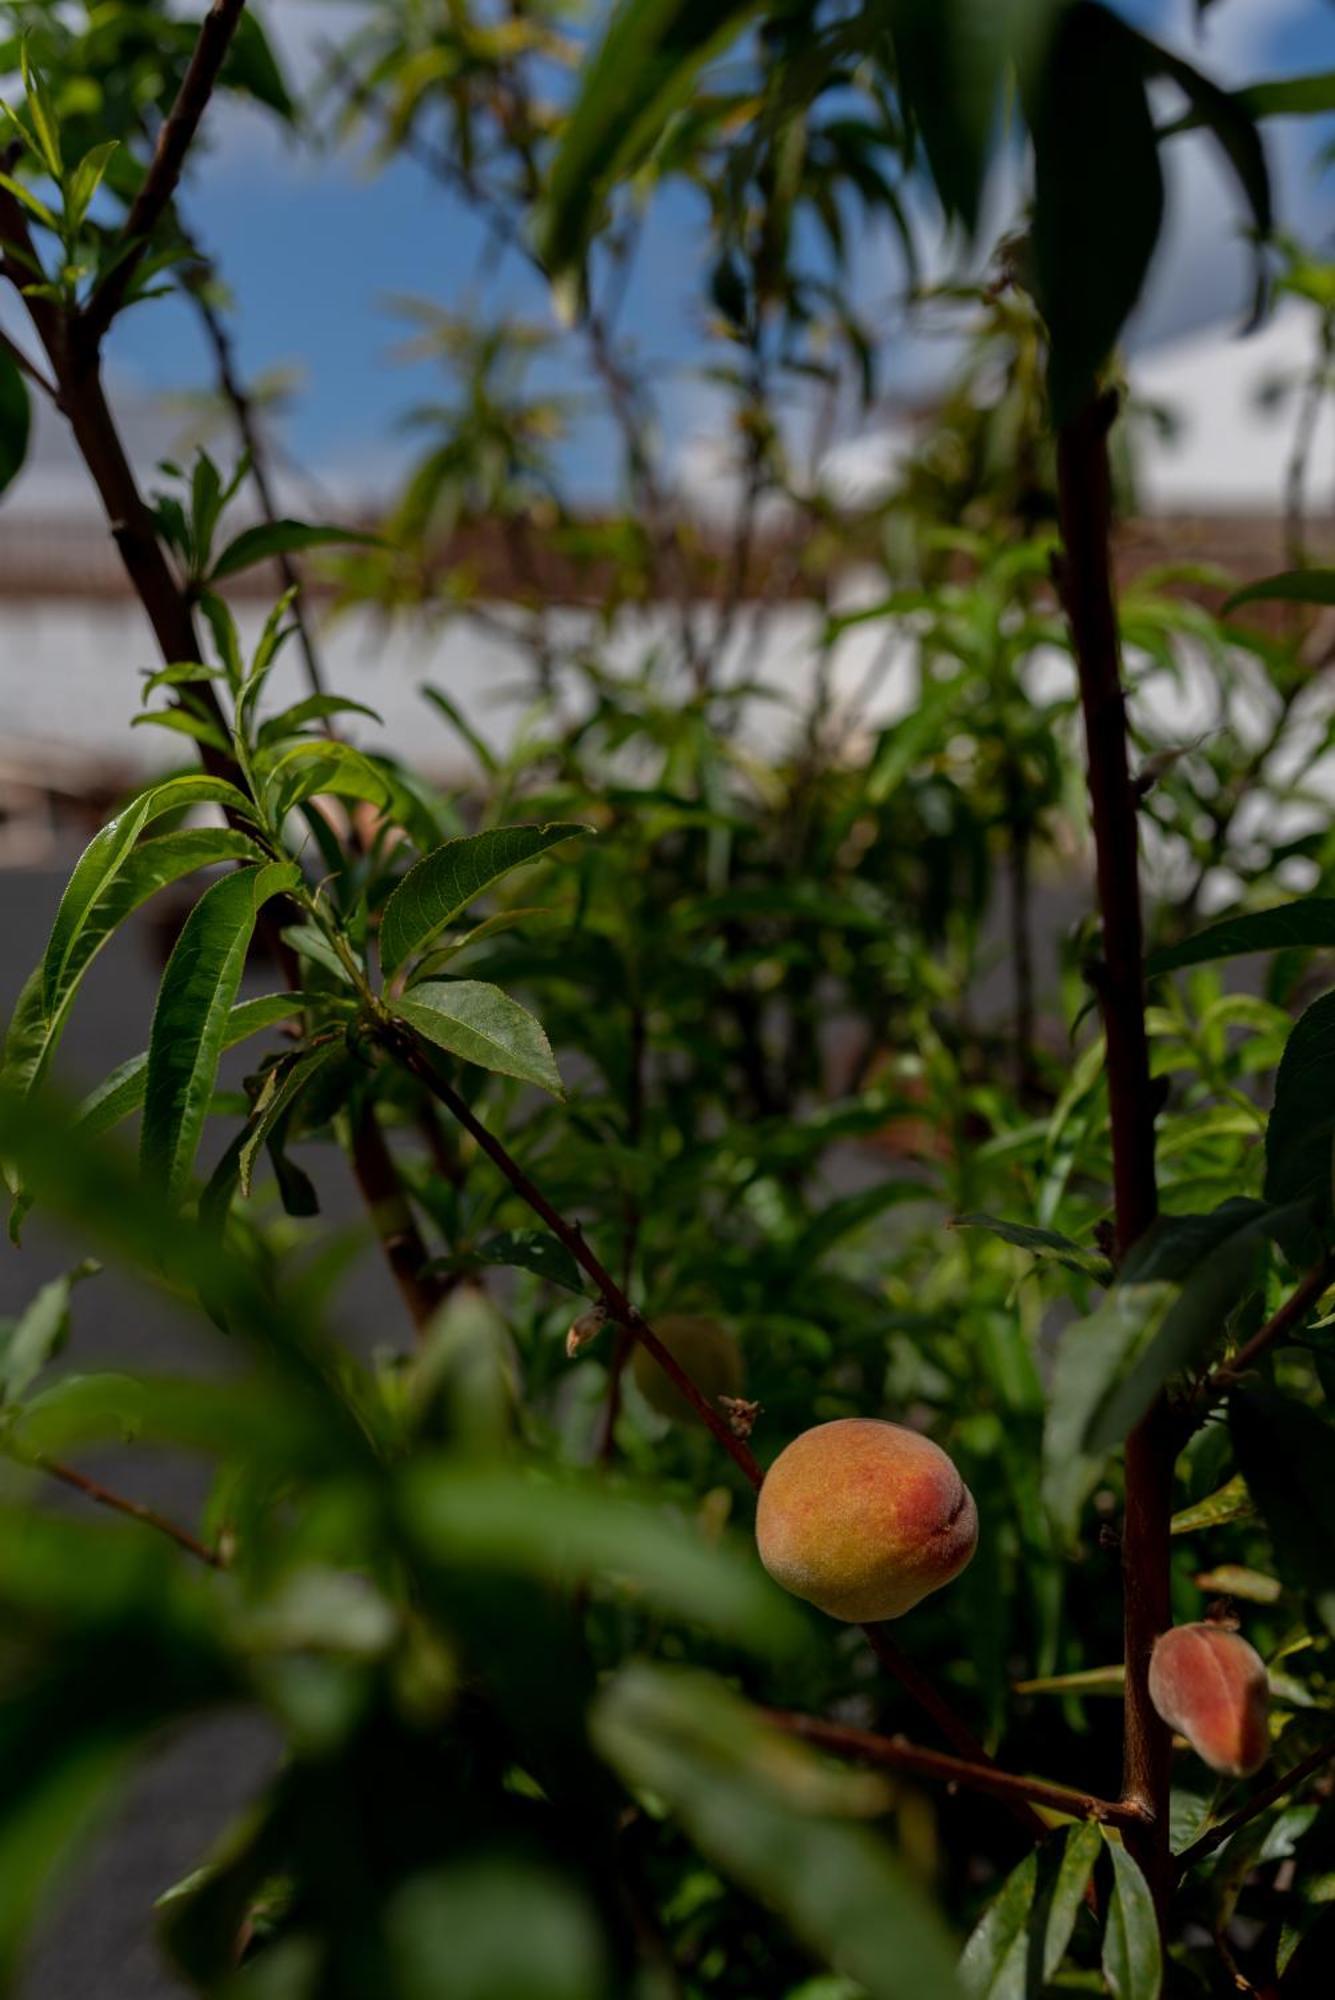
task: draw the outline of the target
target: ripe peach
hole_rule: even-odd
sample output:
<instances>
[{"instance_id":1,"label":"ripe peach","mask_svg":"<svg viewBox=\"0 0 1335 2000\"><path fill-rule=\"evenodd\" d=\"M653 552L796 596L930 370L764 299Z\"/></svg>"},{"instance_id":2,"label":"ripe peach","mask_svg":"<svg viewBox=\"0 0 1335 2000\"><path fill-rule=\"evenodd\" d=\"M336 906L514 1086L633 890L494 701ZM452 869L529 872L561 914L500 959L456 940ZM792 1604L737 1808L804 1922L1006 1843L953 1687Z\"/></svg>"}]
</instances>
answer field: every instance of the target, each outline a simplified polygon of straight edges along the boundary
<instances>
[{"instance_id":1,"label":"ripe peach","mask_svg":"<svg viewBox=\"0 0 1335 2000\"><path fill-rule=\"evenodd\" d=\"M735 1337L717 1321L707 1315L681 1314L652 1319L653 1331L715 1409L721 1396L739 1396L743 1385L743 1360ZM666 1374L649 1351L637 1342L632 1357L632 1372L637 1388L654 1410L678 1422L699 1423L698 1412Z\"/></svg>"},{"instance_id":2,"label":"ripe peach","mask_svg":"<svg viewBox=\"0 0 1335 2000\"><path fill-rule=\"evenodd\" d=\"M949 1456L927 1437L888 1421L845 1418L821 1424L800 1435L774 1460L761 1489L755 1518L761 1562L780 1585L837 1618L852 1622L870 1622L898 1617L961 1573L976 1551L978 1524L974 1500Z\"/></svg>"},{"instance_id":3,"label":"ripe peach","mask_svg":"<svg viewBox=\"0 0 1335 2000\"><path fill-rule=\"evenodd\" d=\"M1161 1633L1152 1650L1148 1684L1151 1701L1162 1720L1184 1737L1204 1762L1216 1771L1234 1776L1250 1776L1266 1761L1270 1745L1268 1729L1269 1687L1265 1665L1255 1650L1238 1633L1218 1624L1194 1623Z\"/></svg>"}]
</instances>

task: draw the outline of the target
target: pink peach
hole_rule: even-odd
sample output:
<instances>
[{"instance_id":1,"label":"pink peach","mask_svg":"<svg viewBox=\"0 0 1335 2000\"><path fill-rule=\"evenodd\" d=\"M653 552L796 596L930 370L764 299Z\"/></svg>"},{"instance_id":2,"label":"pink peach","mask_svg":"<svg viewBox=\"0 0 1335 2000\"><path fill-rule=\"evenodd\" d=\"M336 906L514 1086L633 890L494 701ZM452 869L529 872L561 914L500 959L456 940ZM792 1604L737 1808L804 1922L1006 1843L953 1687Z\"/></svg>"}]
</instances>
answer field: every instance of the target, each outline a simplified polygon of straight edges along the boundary
<instances>
[{"instance_id":1,"label":"pink peach","mask_svg":"<svg viewBox=\"0 0 1335 2000\"><path fill-rule=\"evenodd\" d=\"M1252 1646L1233 1630L1211 1623L1194 1623L1163 1632L1153 1647L1148 1680L1151 1701L1162 1720L1186 1739L1203 1761L1216 1771L1234 1776L1250 1776L1266 1761L1270 1746L1268 1727L1269 1687L1265 1664Z\"/></svg>"}]
</instances>

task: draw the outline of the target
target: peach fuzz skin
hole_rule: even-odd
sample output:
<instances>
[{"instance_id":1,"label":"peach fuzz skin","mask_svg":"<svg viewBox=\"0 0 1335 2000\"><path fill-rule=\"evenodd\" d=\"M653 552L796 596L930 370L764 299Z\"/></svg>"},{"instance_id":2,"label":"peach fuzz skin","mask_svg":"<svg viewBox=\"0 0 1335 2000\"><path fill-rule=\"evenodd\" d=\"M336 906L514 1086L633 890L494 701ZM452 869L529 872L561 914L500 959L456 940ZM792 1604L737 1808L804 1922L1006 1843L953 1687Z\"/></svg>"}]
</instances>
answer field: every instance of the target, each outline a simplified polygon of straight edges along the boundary
<instances>
[{"instance_id":1,"label":"peach fuzz skin","mask_svg":"<svg viewBox=\"0 0 1335 2000\"><path fill-rule=\"evenodd\" d=\"M1207 1765L1215 1771L1237 1777L1252 1775L1267 1759L1270 1747L1268 1727L1269 1687L1264 1663L1248 1642L1224 1626L1200 1623L1175 1628L1159 1636L1152 1651L1148 1691L1159 1717L1184 1738Z\"/></svg>"},{"instance_id":2,"label":"peach fuzz skin","mask_svg":"<svg viewBox=\"0 0 1335 2000\"><path fill-rule=\"evenodd\" d=\"M780 1585L836 1618L857 1624L901 1617L927 1595L953 1580L969 1563L977 1546L978 1523L975 1503L952 1461L940 1447L912 1430L882 1420L842 1419L819 1425L797 1437L775 1460L760 1490L756 1519L757 1544L763 1565Z\"/></svg>"}]
</instances>

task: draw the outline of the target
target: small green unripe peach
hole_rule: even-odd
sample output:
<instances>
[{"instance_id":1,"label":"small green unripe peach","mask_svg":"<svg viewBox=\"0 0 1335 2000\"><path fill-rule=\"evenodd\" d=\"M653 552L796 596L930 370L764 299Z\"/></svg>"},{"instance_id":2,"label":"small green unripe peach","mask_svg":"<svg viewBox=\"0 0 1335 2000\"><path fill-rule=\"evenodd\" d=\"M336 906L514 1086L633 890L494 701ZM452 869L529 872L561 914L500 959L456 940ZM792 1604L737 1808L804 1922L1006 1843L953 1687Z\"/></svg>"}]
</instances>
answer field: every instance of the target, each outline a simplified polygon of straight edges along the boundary
<instances>
[{"instance_id":1,"label":"small green unripe peach","mask_svg":"<svg viewBox=\"0 0 1335 2000\"><path fill-rule=\"evenodd\" d=\"M839 1619L862 1623L897 1618L965 1569L976 1549L978 1526L974 1500L949 1456L936 1443L909 1429L882 1420L846 1419L823 1423L797 1437L775 1460L761 1487L756 1516L757 1543L763 1565L782 1586Z\"/></svg>"},{"instance_id":2,"label":"small green unripe peach","mask_svg":"<svg viewBox=\"0 0 1335 2000\"><path fill-rule=\"evenodd\" d=\"M1247 1776L1259 1769L1269 1755L1269 1687L1265 1664L1253 1647L1236 1632L1218 1624L1196 1623L1174 1628L1160 1635L1153 1648L1148 1682L1151 1701L1162 1720L1186 1739L1203 1761L1216 1771L1233 1776Z\"/></svg>"},{"instance_id":3,"label":"small green unripe peach","mask_svg":"<svg viewBox=\"0 0 1335 2000\"><path fill-rule=\"evenodd\" d=\"M742 1355L734 1336L716 1320L706 1315L678 1314L652 1319L653 1332L716 1410L721 1397L738 1397L744 1384ZM700 1423L699 1413L644 1346L637 1342L632 1356L632 1374L638 1390L657 1412L680 1423Z\"/></svg>"}]
</instances>

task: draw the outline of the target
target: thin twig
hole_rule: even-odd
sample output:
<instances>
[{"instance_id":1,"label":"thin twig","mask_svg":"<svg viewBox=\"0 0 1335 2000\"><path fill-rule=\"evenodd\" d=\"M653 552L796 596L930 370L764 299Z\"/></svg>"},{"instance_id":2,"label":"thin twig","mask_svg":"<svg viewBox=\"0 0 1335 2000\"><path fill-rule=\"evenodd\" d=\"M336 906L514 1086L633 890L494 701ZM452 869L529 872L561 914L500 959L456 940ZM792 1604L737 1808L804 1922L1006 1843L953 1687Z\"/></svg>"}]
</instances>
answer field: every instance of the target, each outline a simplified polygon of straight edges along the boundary
<instances>
[{"instance_id":1,"label":"thin twig","mask_svg":"<svg viewBox=\"0 0 1335 2000\"><path fill-rule=\"evenodd\" d=\"M180 1525L148 1506L115 1492L66 1464L41 1458L31 1461L44 1473L78 1491L94 1502L131 1518L167 1536L183 1549L210 1567L223 1568L227 1565L219 1551L209 1547Z\"/></svg>"},{"instance_id":2,"label":"thin twig","mask_svg":"<svg viewBox=\"0 0 1335 2000\"><path fill-rule=\"evenodd\" d=\"M782 1730L844 1758L974 1791L1012 1803L1039 1805L1082 1819L1123 1826L1144 1823L1144 1809L1131 1802L1109 1800L1063 1784L1009 1772L921 1747L898 1735L890 1737L799 1713L771 1709L763 1711L768 1720Z\"/></svg>"},{"instance_id":3,"label":"thin twig","mask_svg":"<svg viewBox=\"0 0 1335 2000\"><path fill-rule=\"evenodd\" d=\"M1252 1369L1265 1352L1284 1339L1300 1325L1335 1277L1335 1258L1327 1257L1305 1275L1289 1297L1233 1357L1216 1369L1200 1386L1192 1402L1197 1412L1204 1412L1225 1395L1231 1386Z\"/></svg>"},{"instance_id":4,"label":"thin twig","mask_svg":"<svg viewBox=\"0 0 1335 2000\"><path fill-rule=\"evenodd\" d=\"M123 253L96 288L79 321L81 337L93 353L124 301L154 232L172 203L188 153L213 93L245 7L246 0L215 0L201 24L192 56L175 101L160 130L153 157L122 231Z\"/></svg>"},{"instance_id":5,"label":"thin twig","mask_svg":"<svg viewBox=\"0 0 1335 2000\"><path fill-rule=\"evenodd\" d=\"M46 377L9 335L0 330L0 350L8 355L18 369L54 402L58 401L58 392L54 383Z\"/></svg>"},{"instance_id":6,"label":"thin twig","mask_svg":"<svg viewBox=\"0 0 1335 2000\"><path fill-rule=\"evenodd\" d=\"M1248 1799L1233 1812L1172 1858L1176 1866L1183 1873L1218 1849L1240 1829L1328 1764L1335 1761L1335 1739L1327 1742Z\"/></svg>"},{"instance_id":7,"label":"thin twig","mask_svg":"<svg viewBox=\"0 0 1335 2000\"><path fill-rule=\"evenodd\" d=\"M764 1474L746 1444L733 1435L729 1427L661 1341L587 1243L582 1230L563 1217L455 1089L437 1071L412 1038L388 1028L385 1039L397 1057L453 1115L526 1202L538 1214L593 1283L612 1321L626 1330L650 1352L754 1488L758 1490Z\"/></svg>"},{"instance_id":8,"label":"thin twig","mask_svg":"<svg viewBox=\"0 0 1335 2000\"><path fill-rule=\"evenodd\" d=\"M1155 1099L1151 1081L1146 1024L1136 796L1128 763L1127 720L1110 552L1111 490L1107 433L1117 407L1112 399L1097 396L1059 430L1057 442L1059 515L1063 550L1058 579L1070 628L1084 719L1102 942L1098 987L1106 1038L1117 1252L1123 1258L1156 1218ZM1123 1789L1126 1799L1147 1809L1149 1823L1128 1829L1128 1840L1163 1912L1169 1887L1168 1824L1171 1736L1149 1699L1148 1670L1154 1639L1171 1624L1170 1531L1173 1465L1172 1416L1162 1395L1126 1440L1123 1539L1124 1634L1126 1667Z\"/></svg>"}]
</instances>

